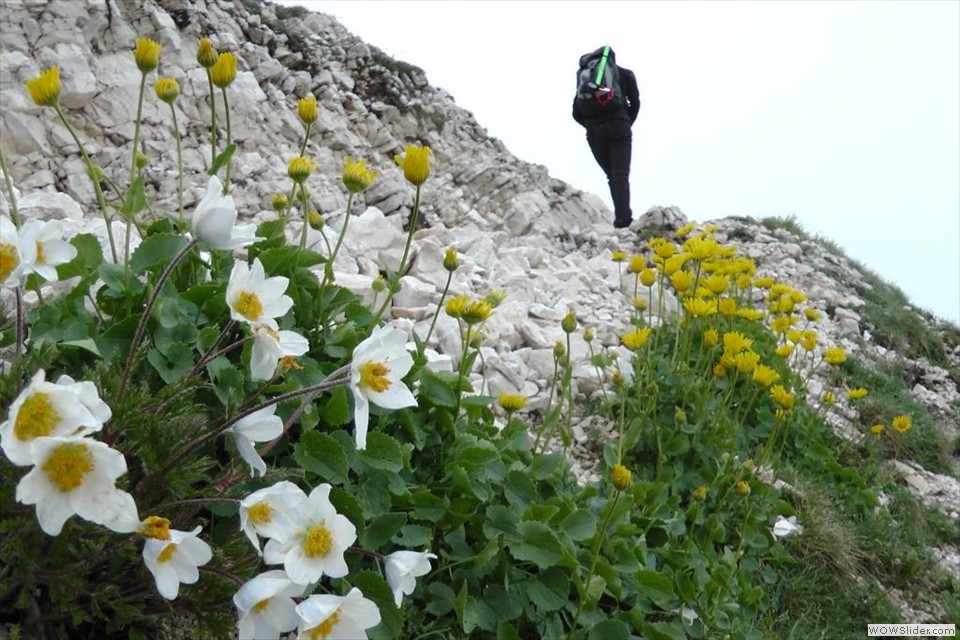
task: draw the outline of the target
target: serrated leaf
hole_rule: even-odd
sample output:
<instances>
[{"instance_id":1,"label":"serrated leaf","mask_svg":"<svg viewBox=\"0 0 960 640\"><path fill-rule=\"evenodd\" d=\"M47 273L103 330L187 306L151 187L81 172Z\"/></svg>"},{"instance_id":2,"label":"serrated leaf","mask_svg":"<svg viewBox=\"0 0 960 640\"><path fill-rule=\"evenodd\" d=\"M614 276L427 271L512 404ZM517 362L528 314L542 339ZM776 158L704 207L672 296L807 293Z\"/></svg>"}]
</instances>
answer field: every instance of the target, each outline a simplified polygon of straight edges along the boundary
<instances>
[{"instance_id":1,"label":"serrated leaf","mask_svg":"<svg viewBox=\"0 0 960 640\"><path fill-rule=\"evenodd\" d=\"M419 397L427 399L432 404L439 407L454 408L457 406L455 391L449 384L434 373L428 370L424 370L421 375L420 382Z\"/></svg>"},{"instance_id":2,"label":"serrated leaf","mask_svg":"<svg viewBox=\"0 0 960 640\"><path fill-rule=\"evenodd\" d=\"M368 432L366 449L358 452L359 458L366 464L371 467L396 473L400 472L404 468L402 449L398 441L390 436L376 431Z\"/></svg>"},{"instance_id":3,"label":"serrated leaf","mask_svg":"<svg viewBox=\"0 0 960 640\"><path fill-rule=\"evenodd\" d=\"M645 596L661 607L666 607L672 605L676 599L671 580L665 574L650 570L640 570L634 574L637 590L640 594Z\"/></svg>"},{"instance_id":4,"label":"serrated leaf","mask_svg":"<svg viewBox=\"0 0 960 640\"><path fill-rule=\"evenodd\" d=\"M148 269L161 265L165 265L185 247L188 241L184 236L171 234L157 234L144 239L134 252L130 259L130 267L134 274L141 274Z\"/></svg>"},{"instance_id":5,"label":"serrated leaf","mask_svg":"<svg viewBox=\"0 0 960 640\"><path fill-rule=\"evenodd\" d=\"M547 612L559 610L565 605L569 603L570 582L567 572L557 567L553 567L528 580L525 586L526 594L534 605L542 612Z\"/></svg>"},{"instance_id":6,"label":"serrated leaf","mask_svg":"<svg viewBox=\"0 0 960 640\"><path fill-rule=\"evenodd\" d=\"M168 384L172 384L183 378L192 368L194 364L192 347L178 343L172 343L165 348L165 353L161 353L158 349L151 349L148 355L148 360L164 381Z\"/></svg>"},{"instance_id":7,"label":"serrated leaf","mask_svg":"<svg viewBox=\"0 0 960 640\"><path fill-rule=\"evenodd\" d=\"M487 508L485 514L482 525L482 529L485 536L489 539L495 538L501 534L506 534L512 536L518 535L517 527L519 519L515 510L502 505L494 505Z\"/></svg>"},{"instance_id":8,"label":"serrated leaf","mask_svg":"<svg viewBox=\"0 0 960 640\"><path fill-rule=\"evenodd\" d=\"M352 416L346 387L341 386L334 389L329 396L324 398L320 404L319 414L326 424L335 427L343 426L351 420Z\"/></svg>"},{"instance_id":9,"label":"serrated leaf","mask_svg":"<svg viewBox=\"0 0 960 640\"><path fill-rule=\"evenodd\" d=\"M393 536L399 532L406 522L407 516L402 513L386 513L375 518L367 524L364 535L361 539L361 545L365 548L371 550L375 550L385 545Z\"/></svg>"},{"instance_id":10,"label":"serrated leaf","mask_svg":"<svg viewBox=\"0 0 960 640\"><path fill-rule=\"evenodd\" d=\"M520 540L508 544L511 554L518 560L532 562L542 569L547 569L554 566L563 556L563 549L558 537L548 525L535 521L525 521L518 524L518 532L521 536Z\"/></svg>"},{"instance_id":11,"label":"serrated leaf","mask_svg":"<svg viewBox=\"0 0 960 640\"><path fill-rule=\"evenodd\" d=\"M504 485L504 493L506 498L509 503L517 507L525 508L530 504L538 500L538 496L536 487L525 472L514 470L507 473Z\"/></svg>"},{"instance_id":12,"label":"serrated leaf","mask_svg":"<svg viewBox=\"0 0 960 640\"><path fill-rule=\"evenodd\" d=\"M120 211L128 218L141 211L148 205L144 191L144 185L145 181L143 176L139 175L134 179L125 195L123 204Z\"/></svg>"},{"instance_id":13,"label":"serrated leaf","mask_svg":"<svg viewBox=\"0 0 960 640\"><path fill-rule=\"evenodd\" d=\"M573 540L578 541L590 539L595 534L597 527L597 521L595 515L584 509L577 509L568 515L560 524L560 528Z\"/></svg>"},{"instance_id":14,"label":"serrated leaf","mask_svg":"<svg viewBox=\"0 0 960 640\"><path fill-rule=\"evenodd\" d=\"M57 267L58 276L61 281L77 276L84 277L96 273L103 261L102 250L99 242L93 234L80 234L70 239L70 244L76 248L77 254L71 261ZM81 294L85 293L81 288Z\"/></svg>"},{"instance_id":15,"label":"serrated leaf","mask_svg":"<svg viewBox=\"0 0 960 640\"><path fill-rule=\"evenodd\" d=\"M647 623L643 625L643 632L648 639L652 640L686 640L688 637L679 623L654 622L656 623Z\"/></svg>"},{"instance_id":16,"label":"serrated leaf","mask_svg":"<svg viewBox=\"0 0 960 640\"><path fill-rule=\"evenodd\" d=\"M433 534L432 530L426 527L415 524L410 524L401 528L399 535L394 538L394 542L404 547L411 548L423 547L428 545L432 542Z\"/></svg>"},{"instance_id":17,"label":"serrated leaf","mask_svg":"<svg viewBox=\"0 0 960 640\"><path fill-rule=\"evenodd\" d=\"M294 458L303 469L317 474L329 482L336 484L344 484L348 481L349 465L347 455L342 446L334 439L328 435L317 431L308 431L301 434L300 441L294 446Z\"/></svg>"},{"instance_id":18,"label":"serrated leaf","mask_svg":"<svg viewBox=\"0 0 960 640\"><path fill-rule=\"evenodd\" d=\"M230 160L236 148L235 144L231 143L225 147L224 151L215 157L213 162L207 172L209 176L213 176L217 174L222 167Z\"/></svg>"},{"instance_id":19,"label":"serrated leaf","mask_svg":"<svg viewBox=\"0 0 960 640\"><path fill-rule=\"evenodd\" d=\"M588 640L630 640L630 626L619 620L605 620L595 625L594 625L587 636Z\"/></svg>"}]
</instances>

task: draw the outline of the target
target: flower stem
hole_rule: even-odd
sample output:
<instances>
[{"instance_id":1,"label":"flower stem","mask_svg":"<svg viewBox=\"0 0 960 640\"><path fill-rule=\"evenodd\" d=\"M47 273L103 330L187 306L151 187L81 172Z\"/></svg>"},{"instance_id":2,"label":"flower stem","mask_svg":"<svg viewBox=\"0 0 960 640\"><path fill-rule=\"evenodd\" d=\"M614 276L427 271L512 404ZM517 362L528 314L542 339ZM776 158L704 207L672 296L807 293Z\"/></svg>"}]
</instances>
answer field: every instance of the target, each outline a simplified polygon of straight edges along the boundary
<instances>
[{"instance_id":1,"label":"flower stem","mask_svg":"<svg viewBox=\"0 0 960 640\"><path fill-rule=\"evenodd\" d=\"M397 270L392 276L385 300L376 315L378 319L382 317L386 309L392 301L392 299L399 287L399 280L405 270L407 258L408 258L413 236L417 227L420 205L421 186L417 185L416 190L414 207L410 217L408 233L403 255Z\"/></svg>"},{"instance_id":2,"label":"flower stem","mask_svg":"<svg viewBox=\"0 0 960 640\"><path fill-rule=\"evenodd\" d=\"M346 231L351 214L352 205L354 193L350 192L348 198L344 220L336 243L332 251L329 256L324 275L324 285L334 280L333 269L335 260L344 239Z\"/></svg>"},{"instance_id":3,"label":"flower stem","mask_svg":"<svg viewBox=\"0 0 960 640\"><path fill-rule=\"evenodd\" d=\"M114 263L119 263L111 225L107 209L107 205L101 188L100 183L91 160L86 152L84 147L58 104L57 103L54 107L61 121L68 130L77 145L80 152L87 166L88 174L93 182L98 201L105 224L107 236L109 241L112 256Z\"/></svg>"},{"instance_id":4,"label":"flower stem","mask_svg":"<svg viewBox=\"0 0 960 640\"><path fill-rule=\"evenodd\" d=\"M227 88L223 86L222 90L225 113L226 130L227 138L227 148L232 144L232 139L230 115L227 93ZM232 166L232 161L233 155L231 154L228 160L223 188L223 194L226 195L229 191Z\"/></svg>"},{"instance_id":5,"label":"flower stem","mask_svg":"<svg viewBox=\"0 0 960 640\"><path fill-rule=\"evenodd\" d=\"M207 68L207 73L210 99L211 119L211 169L214 165L217 153L217 141L216 116L215 93L214 87L212 79L212 75L209 68Z\"/></svg>"},{"instance_id":6,"label":"flower stem","mask_svg":"<svg viewBox=\"0 0 960 640\"><path fill-rule=\"evenodd\" d=\"M3 175L8 198L9 206L12 219L16 227L19 229L21 222L14 192L11 180L4 156L0 147L0 170L2 170Z\"/></svg>"},{"instance_id":7,"label":"flower stem","mask_svg":"<svg viewBox=\"0 0 960 640\"><path fill-rule=\"evenodd\" d=\"M131 164L129 181L132 183L136 173L136 159L139 143L142 112L146 82L146 73L141 73L141 81L138 102L137 116L135 122L135 130L131 155Z\"/></svg>"},{"instance_id":8,"label":"flower stem","mask_svg":"<svg viewBox=\"0 0 960 640\"><path fill-rule=\"evenodd\" d=\"M174 104L170 104L174 133L176 143L178 170L178 200L180 225L182 229L185 228L185 219L183 197L183 182L184 172L181 139Z\"/></svg>"},{"instance_id":9,"label":"flower stem","mask_svg":"<svg viewBox=\"0 0 960 640\"><path fill-rule=\"evenodd\" d=\"M452 271L448 273L448 277L435 313L425 338L422 344L424 349L425 349L431 337L440 312L443 307L443 303L449 289L452 279L453 273Z\"/></svg>"},{"instance_id":10,"label":"flower stem","mask_svg":"<svg viewBox=\"0 0 960 640\"><path fill-rule=\"evenodd\" d=\"M122 374L121 381L116 400L118 406L124 395L130 372L135 361L147 322L154 306L158 300L164 284L176 267L188 253L199 241L194 237L173 257L159 277L155 285L154 290L145 307L135 333L128 357Z\"/></svg>"},{"instance_id":11,"label":"flower stem","mask_svg":"<svg viewBox=\"0 0 960 640\"><path fill-rule=\"evenodd\" d=\"M578 607L572 622L567 638L567 640L572 640L574 634L576 630L578 621L586 601L589 596L589 587L595 572L600 549L602 545L603 536L622 493L618 489L613 500L608 502L608 507L601 526L597 531L595 535L594 546L591 563L584 586L582 597L579 600Z\"/></svg>"},{"instance_id":12,"label":"flower stem","mask_svg":"<svg viewBox=\"0 0 960 640\"><path fill-rule=\"evenodd\" d=\"M306 249L307 240L309 225L309 203L306 191L301 183L299 192L301 201L301 211L303 222L299 247L302 251ZM321 234L325 236L321 230Z\"/></svg>"}]
</instances>

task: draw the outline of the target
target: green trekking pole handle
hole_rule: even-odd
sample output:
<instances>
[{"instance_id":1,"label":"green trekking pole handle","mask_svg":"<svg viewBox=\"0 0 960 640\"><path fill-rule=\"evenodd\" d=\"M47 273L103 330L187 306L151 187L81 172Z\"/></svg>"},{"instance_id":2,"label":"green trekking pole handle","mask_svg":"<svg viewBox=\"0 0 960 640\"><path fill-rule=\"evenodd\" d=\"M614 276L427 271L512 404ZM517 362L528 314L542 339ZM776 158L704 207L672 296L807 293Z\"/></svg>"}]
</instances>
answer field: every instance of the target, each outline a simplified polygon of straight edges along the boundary
<instances>
[{"instance_id":1,"label":"green trekking pole handle","mask_svg":"<svg viewBox=\"0 0 960 640\"><path fill-rule=\"evenodd\" d=\"M610 48L608 44L604 49L601 60L598 70L597 76L595 80L595 84L599 86L603 77L608 58Z\"/></svg>"}]
</instances>

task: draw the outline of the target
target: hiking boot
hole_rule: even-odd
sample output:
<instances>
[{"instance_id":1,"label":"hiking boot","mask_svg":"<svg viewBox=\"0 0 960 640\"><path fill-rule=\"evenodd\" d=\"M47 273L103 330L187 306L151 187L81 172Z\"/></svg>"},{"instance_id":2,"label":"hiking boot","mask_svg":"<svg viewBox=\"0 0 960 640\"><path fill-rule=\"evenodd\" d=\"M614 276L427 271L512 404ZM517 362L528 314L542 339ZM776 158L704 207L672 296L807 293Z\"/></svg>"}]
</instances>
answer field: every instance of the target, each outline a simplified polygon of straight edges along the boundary
<instances>
[{"instance_id":1,"label":"hiking boot","mask_svg":"<svg viewBox=\"0 0 960 640\"><path fill-rule=\"evenodd\" d=\"M633 221L633 217L626 219L615 219L613 226L617 229L627 228Z\"/></svg>"}]
</instances>

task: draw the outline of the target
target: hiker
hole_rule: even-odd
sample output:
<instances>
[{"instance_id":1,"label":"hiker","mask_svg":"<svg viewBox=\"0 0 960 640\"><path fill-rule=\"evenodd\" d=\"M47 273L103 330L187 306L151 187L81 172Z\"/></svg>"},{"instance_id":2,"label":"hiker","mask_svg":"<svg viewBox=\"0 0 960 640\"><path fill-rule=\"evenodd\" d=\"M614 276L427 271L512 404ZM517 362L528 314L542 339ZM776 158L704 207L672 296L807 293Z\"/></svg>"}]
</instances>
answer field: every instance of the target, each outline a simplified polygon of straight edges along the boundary
<instances>
[{"instance_id":1,"label":"hiker","mask_svg":"<svg viewBox=\"0 0 960 640\"><path fill-rule=\"evenodd\" d=\"M586 137L593 155L607 177L615 212L614 228L627 228L633 221L630 203L629 173L631 157L632 139L631 126L637 117L640 106L636 77L632 71L616 64L614 52L609 46L605 46L580 57L577 85L577 94L573 102L573 118L586 129Z\"/></svg>"}]
</instances>

